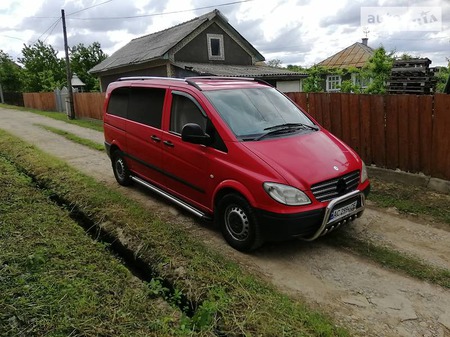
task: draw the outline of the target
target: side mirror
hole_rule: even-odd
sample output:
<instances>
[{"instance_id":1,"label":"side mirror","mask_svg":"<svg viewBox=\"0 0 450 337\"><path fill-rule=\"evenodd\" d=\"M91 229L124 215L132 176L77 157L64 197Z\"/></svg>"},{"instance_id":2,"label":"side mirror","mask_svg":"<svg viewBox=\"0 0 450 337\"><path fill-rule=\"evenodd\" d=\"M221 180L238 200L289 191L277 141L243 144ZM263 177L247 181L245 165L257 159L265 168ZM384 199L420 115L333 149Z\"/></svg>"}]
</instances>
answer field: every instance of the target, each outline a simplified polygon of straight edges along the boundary
<instances>
[{"instance_id":1,"label":"side mirror","mask_svg":"<svg viewBox=\"0 0 450 337\"><path fill-rule=\"evenodd\" d=\"M211 141L211 139L209 135L205 133L199 125L194 123L189 123L185 125L184 125L182 129L181 136L183 141L195 144L209 145Z\"/></svg>"}]
</instances>

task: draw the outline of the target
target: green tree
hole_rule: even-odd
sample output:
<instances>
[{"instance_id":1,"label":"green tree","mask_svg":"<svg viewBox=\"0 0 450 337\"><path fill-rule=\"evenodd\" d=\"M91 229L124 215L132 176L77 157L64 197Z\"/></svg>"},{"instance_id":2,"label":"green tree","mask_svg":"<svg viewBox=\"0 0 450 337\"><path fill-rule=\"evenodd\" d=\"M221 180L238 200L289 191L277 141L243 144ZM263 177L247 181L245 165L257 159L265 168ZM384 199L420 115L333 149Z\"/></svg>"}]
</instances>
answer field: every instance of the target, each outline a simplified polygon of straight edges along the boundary
<instances>
[{"instance_id":1,"label":"green tree","mask_svg":"<svg viewBox=\"0 0 450 337\"><path fill-rule=\"evenodd\" d=\"M316 65L315 65L308 69L307 74L308 72L308 76L307 78L303 80L303 90L306 92L320 92L324 91L324 77L327 72L326 68L321 67Z\"/></svg>"},{"instance_id":2,"label":"green tree","mask_svg":"<svg viewBox=\"0 0 450 337\"><path fill-rule=\"evenodd\" d=\"M392 67L393 61L394 61L393 52L387 53L384 47L379 47L381 48L376 49L373 55L362 69L361 74L362 78L367 80L370 79L370 82L365 92L373 94L384 94L387 90L386 85L389 78Z\"/></svg>"},{"instance_id":3,"label":"green tree","mask_svg":"<svg viewBox=\"0 0 450 337\"><path fill-rule=\"evenodd\" d=\"M443 93L447 82L449 80L450 72L450 59L447 59L448 63L448 65L449 66L440 68L438 72L434 75L437 79L436 90L436 92L441 93Z\"/></svg>"},{"instance_id":4,"label":"green tree","mask_svg":"<svg viewBox=\"0 0 450 337\"><path fill-rule=\"evenodd\" d=\"M303 66L293 65L289 64L288 66L287 64L287 69L291 71L303 73L306 73L307 71L308 70L302 67Z\"/></svg>"},{"instance_id":5,"label":"green tree","mask_svg":"<svg viewBox=\"0 0 450 337\"><path fill-rule=\"evenodd\" d=\"M107 54L102 51L101 46L99 42L95 42L88 46L81 43L75 46L70 49L70 57L71 69L72 73L76 73L80 80L86 84L84 91L99 91L100 88L98 80L88 72L89 70L102 61L107 58Z\"/></svg>"},{"instance_id":6,"label":"green tree","mask_svg":"<svg viewBox=\"0 0 450 337\"><path fill-rule=\"evenodd\" d=\"M66 84L65 64L63 59L58 58L56 50L50 45L46 45L42 41L38 40L34 45L24 45L22 52L23 57L18 60L24 65L23 77L24 91L29 92L39 92L52 91L56 88L60 88Z\"/></svg>"},{"instance_id":7,"label":"green tree","mask_svg":"<svg viewBox=\"0 0 450 337\"><path fill-rule=\"evenodd\" d=\"M19 65L16 64L8 54L0 50L0 83L2 86L3 91L18 92L22 90L21 73L22 70Z\"/></svg>"},{"instance_id":8,"label":"green tree","mask_svg":"<svg viewBox=\"0 0 450 337\"><path fill-rule=\"evenodd\" d=\"M352 80L345 80L341 82L340 88L340 92L345 93L361 93L361 89L359 85L355 84L354 84Z\"/></svg>"}]
</instances>

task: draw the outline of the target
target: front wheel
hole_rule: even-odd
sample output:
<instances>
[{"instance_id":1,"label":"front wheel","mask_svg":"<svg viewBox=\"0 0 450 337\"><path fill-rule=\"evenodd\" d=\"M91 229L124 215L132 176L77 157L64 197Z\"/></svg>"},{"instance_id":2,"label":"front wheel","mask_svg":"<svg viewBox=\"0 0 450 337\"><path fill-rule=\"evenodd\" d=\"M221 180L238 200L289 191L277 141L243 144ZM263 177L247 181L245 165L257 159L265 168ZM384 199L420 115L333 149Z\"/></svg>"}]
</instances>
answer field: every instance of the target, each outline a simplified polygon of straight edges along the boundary
<instances>
[{"instance_id":1,"label":"front wheel","mask_svg":"<svg viewBox=\"0 0 450 337\"><path fill-rule=\"evenodd\" d=\"M223 235L226 241L235 249L245 252L253 250L259 247L263 242L260 232L260 229L253 210L245 198L236 194L228 194L220 200L218 207L219 224Z\"/></svg>"},{"instance_id":2,"label":"front wheel","mask_svg":"<svg viewBox=\"0 0 450 337\"><path fill-rule=\"evenodd\" d=\"M127 186L131 185L132 181L131 179L129 170L125 160L121 151L117 150L113 153L112 158L112 164L114 175L118 183L123 186Z\"/></svg>"}]
</instances>

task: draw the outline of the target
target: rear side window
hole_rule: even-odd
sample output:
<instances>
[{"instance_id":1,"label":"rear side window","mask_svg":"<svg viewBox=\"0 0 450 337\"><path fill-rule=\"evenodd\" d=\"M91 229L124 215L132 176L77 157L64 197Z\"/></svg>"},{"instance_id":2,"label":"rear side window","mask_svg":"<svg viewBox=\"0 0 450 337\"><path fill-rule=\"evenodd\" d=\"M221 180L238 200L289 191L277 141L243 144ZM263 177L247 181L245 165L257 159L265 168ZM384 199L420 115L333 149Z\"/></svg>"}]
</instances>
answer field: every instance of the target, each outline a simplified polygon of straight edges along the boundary
<instances>
[{"instance_id":1,"label":"rear side window","mask_svg":"<svg viewBox=\"0 0 450 337\"><path fill-rule=\"evenodd\" d=\"M128 101L129 93L129 87L122 87L116 89L112 91L110 97L107 110L107 113L113 115L126 118L127 116Z\"/></svg>"},{"instance_id":2,"label":"rear side window","mask_svg":"<svg viewBox=\"0 0 450 337\"><path fill-rule=\"evenodd\" d=\"M157 128L161 128L162 113L165 94L165 89L157 88L153 88L131 87L130 98L128 108L128 119Z\"/></svg>"}]
</instances>

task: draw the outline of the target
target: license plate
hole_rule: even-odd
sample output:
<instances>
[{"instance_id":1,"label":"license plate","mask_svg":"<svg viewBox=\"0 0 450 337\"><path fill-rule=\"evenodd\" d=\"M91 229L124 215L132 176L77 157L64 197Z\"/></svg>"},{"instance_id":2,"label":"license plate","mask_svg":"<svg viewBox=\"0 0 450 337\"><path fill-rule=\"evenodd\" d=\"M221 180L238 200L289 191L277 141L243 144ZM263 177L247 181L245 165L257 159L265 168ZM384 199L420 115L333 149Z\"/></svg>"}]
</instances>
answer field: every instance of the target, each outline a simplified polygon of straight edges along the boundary
<instances>
[{"instance_id":1,"label":"license plate","mask_svg":"<svg viewBox=\"0 0 450 337\"><path fill-rule=\"evenodd\" d=\"M336 220L344 217L356 210L357 205L357 201L352 202L352 203L336 209L332 211L330 218L330 220Z\"/></svg>"}]
</instances>

